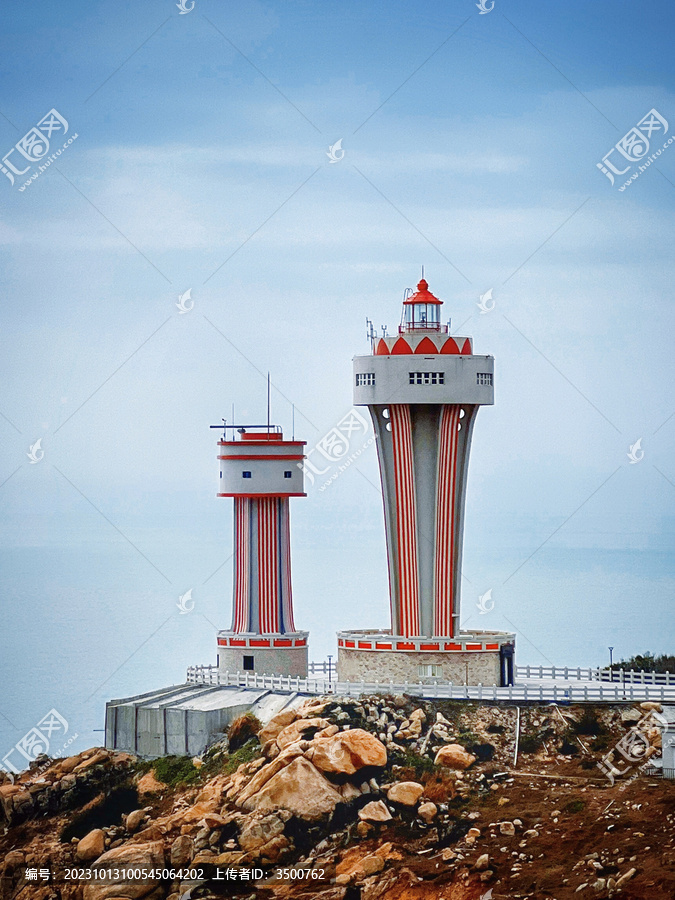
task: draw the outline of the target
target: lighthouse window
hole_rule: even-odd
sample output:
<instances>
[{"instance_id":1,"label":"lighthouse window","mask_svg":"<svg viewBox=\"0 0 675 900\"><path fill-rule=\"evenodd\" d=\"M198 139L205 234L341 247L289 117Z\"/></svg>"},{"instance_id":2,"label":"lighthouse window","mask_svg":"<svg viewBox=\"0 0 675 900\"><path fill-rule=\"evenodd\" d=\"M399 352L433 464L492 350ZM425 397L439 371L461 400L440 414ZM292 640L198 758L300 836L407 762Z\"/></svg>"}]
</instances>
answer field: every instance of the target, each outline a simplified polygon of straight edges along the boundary
<instances>
[{"instance_id":1,"label":"lighthouse window","mask_svg":"<svg viewBox=\"0 0 675 900\"><path fill-rule=\"evenodd\" d=\"M243 655L243 671L254 671L254 657L251 655Z\"/></svg>"},{"instance_id":2,"label":"lighthouse window","mask_svg":"<svg viewBox=\"0 0 675 900\"><path fill-rule=\"evenodd\" d=\"M250 480L251 476L252 478L251 471L243 471L242 473L242 477L245 478L249 478Z\"/></svg>"},{"instance_id":3,"label":"lighthouse window","mask_svg":"<svg viewBox=\"0 0 675 900\"><path fill-rule=\"evenodd\" d=\"M477 373L477 385L486 385L493 386L493 375L490 373Z\"/></svg>"},{"instance_id":4,"label":"lighthouse window","mask_svg":"<svg viewBox=\"0 0 675 900\"><path fill-rule=\"evenodd\" d=\"M284 472L284 478L291 478L292 476L292 471L287 471L289 470L285 471Z\"/></svg>"},{"instance_id":5,"label":"lighthouse window","mask_svg":"<svg viewBox=\"0 0 675 900\"><path fill-rule=\"evenodd\" d=\"M444 372L409 372L409 384L420 384L429 385L444 384Z\"/></svg>"},{"instance_id":6,"label":"lighthouse window","mask_svg":"<svg viewBox=\"0 0 675 900\"><path fill-rule=\"evenodd\" d=\"M375 386L375 373L362 373L356 375L356 386Z\"/></svg>"}]
</instances>

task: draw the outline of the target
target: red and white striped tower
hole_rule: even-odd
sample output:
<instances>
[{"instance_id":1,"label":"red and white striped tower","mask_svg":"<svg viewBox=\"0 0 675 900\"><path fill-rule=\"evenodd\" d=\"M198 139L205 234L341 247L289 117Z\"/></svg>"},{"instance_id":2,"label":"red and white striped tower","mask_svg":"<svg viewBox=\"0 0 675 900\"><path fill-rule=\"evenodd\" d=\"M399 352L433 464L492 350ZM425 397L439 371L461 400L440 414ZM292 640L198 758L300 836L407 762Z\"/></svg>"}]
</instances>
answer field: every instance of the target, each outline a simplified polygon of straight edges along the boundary
<instances>
[{"instance_id":1,"label":"red and white striped tower","mask_svg":"<svg viewBox=\"0 0 675 900\"><path fill-rule=\"evenodd\" d=\"M423 277L414 293L404 299L402 321L396 336L372 336L372 355L354 358L354 403L369 408L376 436L384 503L391 609L391 631L370 633L342 632L338 635L339 675L347 680L443 680L492 684L508 680L503 661L515 636L502 632L458 633L464 508L471 436L479 406L494 404L494 357L474 355L471 337L450 336L448 326L440 323L441 301L431 293Z\"/></svg>"},{"instance_id":2,"label":"red and white striped tower","mask_svg":"<svg viewBox=\"0 0 675 900\"><path fill-rule=\"evenodd\" d=\"M307 675L308 633L297 631L294 625L292 600L289 497L305 497L303 467L305 441L285 440L278 426L224 426L224 435L218 443L220 466L220 481L218 497L234 497L234 551L233 612L231 629L217 633L219 670L303 676Z\"/></svg>"}]
</instances>

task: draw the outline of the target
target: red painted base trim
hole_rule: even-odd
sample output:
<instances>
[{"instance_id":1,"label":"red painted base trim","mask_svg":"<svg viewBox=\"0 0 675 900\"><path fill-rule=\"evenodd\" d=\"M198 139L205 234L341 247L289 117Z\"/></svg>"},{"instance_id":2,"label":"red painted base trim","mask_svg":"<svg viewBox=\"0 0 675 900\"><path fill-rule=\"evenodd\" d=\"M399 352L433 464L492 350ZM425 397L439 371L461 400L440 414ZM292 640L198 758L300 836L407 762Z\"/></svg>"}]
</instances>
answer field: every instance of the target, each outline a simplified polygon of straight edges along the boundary
<instances>
[{"instance_id":1,"label":"red painted base trim","mask_svg":"<svg viewBox=\"0 0 675 900\"><path fill-rule=\"evenodd\" d=\"M259 498L282 497L282 498L289 497L306 497L307 493L294 493L279 492L275 493L217 493L216 497L240 497L254 499Z\"/></svg>"},{"instance_id":2,"label":"red painted base trim","mask_svg":"<svg viewBox=\"0 0 675 900\"><path fill-rule=\"evenodd\" d=\"M257 640L251 639L249 642L249 646L254 647L270 647L270 640Z\"/></svg>"},{"instance_id":3,"label":"red painted base trim","mask_svg":"<svg viewBox=\"0 0 675 900\"><path fill-rule=\"evenodd\" d=\"M302 455L290 455L256 454L254 455L218 455L216 459L223 460L260 460L273 461L278 460L282 461L297 460L302 460L306 457Z\"/></svg>"}]
</instances>

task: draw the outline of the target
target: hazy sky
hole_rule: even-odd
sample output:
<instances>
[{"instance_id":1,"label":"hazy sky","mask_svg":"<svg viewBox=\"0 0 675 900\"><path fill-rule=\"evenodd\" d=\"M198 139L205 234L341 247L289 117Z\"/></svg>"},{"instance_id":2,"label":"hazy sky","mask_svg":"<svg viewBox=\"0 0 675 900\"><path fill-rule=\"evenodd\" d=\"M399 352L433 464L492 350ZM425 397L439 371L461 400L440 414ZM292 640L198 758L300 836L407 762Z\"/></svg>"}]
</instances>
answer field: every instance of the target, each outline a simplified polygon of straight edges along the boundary
<instances>
[{"instance_id":1,"label":"hazy sky","mask_svg":"<svg viewBox=\"0 0 675 900\"><path fill-rule=\"evenodd\" d=\"M675 150L671 145L623 192L618 187L643 164L614 152L610 161L627 172L612 186L596 164L651 111L650 155L675 133L672 3L498 1L483 15L472 0L439 3L233 3L199 0L182 16L174 0L26 2L3 8L0 144L3 156L53 108L68 122L68 135L52 134L50 153L78 136L23 192L19 188L36 168L14 151L31 169L13 185L0 173L2 396L0 403L2 539L16 563L4 589L4 638L39 643L44 678L76 676L78 647L94 638L101 643L99 708L106 697L181 679L187 664L215 661L214 626L229 626L231 535L231 501L216 499L215 433L208 430L236 405L237 419L265 417L265 374L273 373L273 419L289 429L295 402L296 435L311 446L351 408L351 356L366 352L364 316L392 329L398 324L402 291L418 282L421 264L455 331L473 336L475 351L496 356L496 404L477 416L468 488L463 612L474 627L518 627L522 660L598 663L612 640L620 653L673 649L673 278ZM388 608L383 526L375 452L372 446L328 488L291 503L297 624L312 631L312 658L324 659L339 627L387 626ZM72 616L71 636L57 650L50 623ZM475 598L492 588L493 615L477 616ZM192 587L195 613L180 617L175 601ZM478 297L491 289L494 308L482 314ZM192 309L181 314L175 303L190 288ZM34 464L26 454L39 438L44 457ZM343 156L333 163L327 152L340 139Z\"/></svg>"}]
</instances>

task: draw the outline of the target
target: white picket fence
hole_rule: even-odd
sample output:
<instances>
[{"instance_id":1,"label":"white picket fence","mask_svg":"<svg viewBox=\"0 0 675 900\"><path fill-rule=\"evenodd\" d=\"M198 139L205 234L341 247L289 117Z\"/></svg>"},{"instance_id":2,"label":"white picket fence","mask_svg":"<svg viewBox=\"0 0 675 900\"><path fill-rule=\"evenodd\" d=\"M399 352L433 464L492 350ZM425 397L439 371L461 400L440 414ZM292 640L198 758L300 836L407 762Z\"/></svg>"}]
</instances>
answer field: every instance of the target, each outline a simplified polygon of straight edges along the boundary
<instances>
[{"instance_id":1,"label":"white picket fence","mask_svg":"<svg viewBox=\"0 0 675 900\"><path fill-rule=\"evenodd\" d=\"M523 678L558 679L584 681L598 681L621 684L647 684L654 685L675 686L675 673L657 673L638 670L612 669L585 667L535 666L516 666L516 678Z\"/></svg>"},{"instance_id":2,"label":"white picket fence","mask_svg":"<svg viewBox=\"0 0 675 900\"><path fill-rule=\"evenodd\" d=\"M320 678L306 678L245 672L221 673L216 666L195 666L188 669L187 682L197 684L234 686L272 691L278 693L294 693L320 695L331 694L356 697L369 694L406 694L432 699L467 699L488 701L577 703L582 702L626 702L650 700L675 703L675 686L635 683L615 684L579 679L579 685L569 683L565 686L523 683L508 687L480 685L471 686L448 683L437 684L380 682L342 682Z\"/></svg>"}]
</instances>

